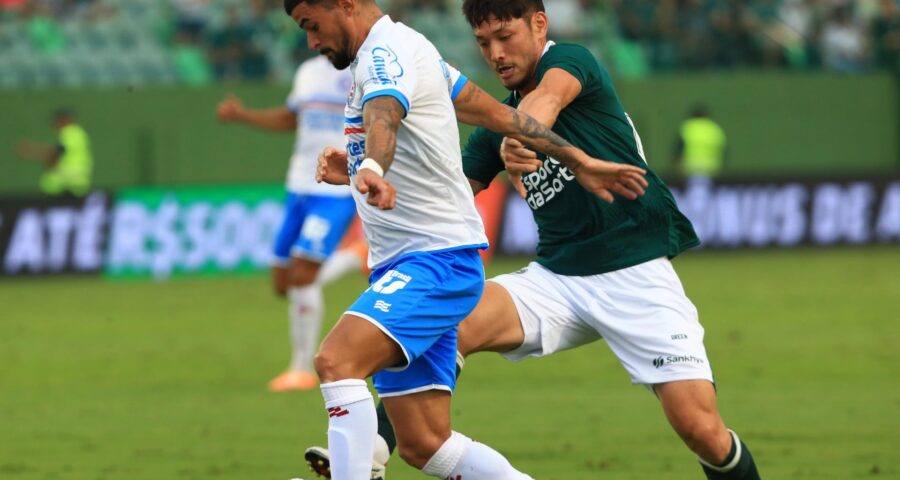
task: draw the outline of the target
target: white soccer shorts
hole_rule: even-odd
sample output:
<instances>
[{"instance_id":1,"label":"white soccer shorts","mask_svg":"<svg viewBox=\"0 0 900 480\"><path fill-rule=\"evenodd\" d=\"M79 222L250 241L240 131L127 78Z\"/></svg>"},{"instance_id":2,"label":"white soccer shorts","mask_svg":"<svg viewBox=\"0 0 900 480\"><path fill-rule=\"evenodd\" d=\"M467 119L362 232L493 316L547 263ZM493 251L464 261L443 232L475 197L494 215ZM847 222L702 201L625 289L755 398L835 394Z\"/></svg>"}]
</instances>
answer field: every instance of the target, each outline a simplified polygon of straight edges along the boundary
<instances>
[{"instance_id":1,"label":"white soccer shorts","mask_svg":"<svg viewBox=\"0 0 900 480\"><path fill-rule=\"evenodd\" d=\"M651 385L673 381L698 379L714 381L703 342L704 330L698 320L697 310L687 297L670 261L666 258L659 258L636 266L604 274L591 276L565 276L556 274L534 262L519 272L499 276L489 280L504 287L514 300L525 335L524 343L518 348L502 355L514 361L530 357L540 357L589 343L603 337L631 377L633 384Z\"/></svg>"}]
</instances>

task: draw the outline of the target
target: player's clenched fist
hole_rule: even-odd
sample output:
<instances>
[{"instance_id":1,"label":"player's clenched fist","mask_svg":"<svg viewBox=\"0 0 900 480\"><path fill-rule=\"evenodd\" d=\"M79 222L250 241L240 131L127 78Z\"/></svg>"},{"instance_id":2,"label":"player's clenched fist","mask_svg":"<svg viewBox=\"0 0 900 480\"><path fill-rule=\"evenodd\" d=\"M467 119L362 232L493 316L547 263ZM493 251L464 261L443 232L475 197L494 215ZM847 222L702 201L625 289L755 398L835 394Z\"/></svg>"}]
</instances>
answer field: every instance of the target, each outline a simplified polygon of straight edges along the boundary
<instances>
[{"instance_id":1,"label":"player's clenched fist","mask_svg":"<svg viewBox=\"0 0 900 480\"><path fill-rule=\"evenodd\" d=\"M509 175L509 178L512 185L522 198L527 197L527 191L522 181L522 175L536 171L542 166L542 162L537 158L537 154L523 145L520 141L507 137L501 142L501 158Z\"/></svg>"},{"instance_id":2,"label":"player's clenched fist","mask_svg":"<svg viewBox=\"0 0 900 480\"><path fill-rule=\"evenodd\" d=\"M375 206L382 210L389 210L394 208L396 204L396 190L393 185L373 170L366 168L362 168L358 170L355 180L355 184L358 191L364 194L368 194L367 201L369 205Z\"/></svg>"},{"instance_id":3,"label":"player's clenched fist","mask_svg":"<svg viewBox=\"0 0 900 480\"><path fill-rule=\"evenodd\" d=\"M244 112L244 108L243 104L239 98L232 94L230 94L221 102L220 102L217 108L217 116L221 122L232 122L240 120L243 112Z\"/></svg>"},{"instance_id":4,"label":"player's clenched fist","mask_svg":"<svg viewBox=\"0 0 900 480\"><path fill-rule=\"evenodd\" d=\"M346 152L333 147L326 147L319 155L317 160L316 181L335 185L350 185L350 178L348 172L348 158Z\"/></svg>"}]
</instances>

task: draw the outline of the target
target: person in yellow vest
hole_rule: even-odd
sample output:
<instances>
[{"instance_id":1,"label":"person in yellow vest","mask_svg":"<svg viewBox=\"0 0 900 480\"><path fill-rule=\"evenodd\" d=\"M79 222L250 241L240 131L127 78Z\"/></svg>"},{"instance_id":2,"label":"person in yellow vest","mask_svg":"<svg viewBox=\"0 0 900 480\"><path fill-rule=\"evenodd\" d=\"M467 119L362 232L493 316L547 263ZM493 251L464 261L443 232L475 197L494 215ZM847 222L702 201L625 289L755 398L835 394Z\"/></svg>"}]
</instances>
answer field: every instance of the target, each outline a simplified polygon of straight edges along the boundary
<instances>
[{"instance_id":1,"label":"person in yellow vest","mask_svg":"<svg viewBox=\"0 0 900 480\"><path fill-rule=\"evenodd\" d=\"M724 165L727 142L725 133L721 126L711 119L708 108L702 105L698 105L692 109L690 117L682 123L678 138L675 160L681 174L690 179L702 178L711 180L719 176Z\"/></svg>"},{"instance_id":2,"label":"person in yellow vest","mask_svg":"<svg viewBox=\"0 0 900 480\"><path fill-rule=\"evenodd\" d=\"M46 145L30 142L23 142L19 148L19 153L22 157L40 162L45 169L40 181L41 190L46 194L56 196L69 194L80 197L85 195L90 191L93 162L89 139L84 129L76 123L74 113L67 109L60 109L53 114L53 124L58 133L58 141L56 145Z\"/></svg>"}]
</instances>

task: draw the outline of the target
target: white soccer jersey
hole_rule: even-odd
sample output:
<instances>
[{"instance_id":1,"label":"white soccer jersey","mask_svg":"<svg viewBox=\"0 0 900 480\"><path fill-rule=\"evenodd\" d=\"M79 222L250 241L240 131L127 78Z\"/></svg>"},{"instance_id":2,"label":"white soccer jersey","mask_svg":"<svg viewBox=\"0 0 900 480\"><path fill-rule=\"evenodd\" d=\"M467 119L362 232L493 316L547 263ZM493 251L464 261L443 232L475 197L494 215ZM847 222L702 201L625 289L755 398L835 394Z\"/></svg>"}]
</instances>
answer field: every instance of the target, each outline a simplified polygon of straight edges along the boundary
<instances>
[{"instance_id":1,"label":"white soccer jersey","mask_svg":"<svg viewBox=\"0 0 900 480\"><path fill-rule=\"evenodd\" d=\"M287 106L298 115L297 135L287 177L287 189L293 193L333 196L349 196L351 191L348 187L316 183L315 178L317 155L327 146L339 148L346 143L343 131L343 115L352 82L350 71L337 71L324 56L318 56L302 63L296 73L292 90L287 98Z\"/></svg>"},{"instance_id":2,"label":"white soccer jersey","mask_svg":"<svg viewBox=\"0 0 900 480\"><path fill-rule=\"evenodd\" d=\"M366 196L352 189L369 243L369 266L374 268L402 255L414 252L445 250L469 246L487 246L482 220L475 207L471 188L462 170L458 128L452 101L468 80L458 72L445 64L435 47L421 34L384 16L374 25L350 67L353 73L353 86L347 103L345 125L350 176L354 179L359 165L365 157L365 130L363 124L363 106L368 100L380 96L393 96L405 107L406 113L398 131L396 151L393 162L385 177L397 188L396 209L383 212L366 203Z\"/></svg>"}]
</instances>

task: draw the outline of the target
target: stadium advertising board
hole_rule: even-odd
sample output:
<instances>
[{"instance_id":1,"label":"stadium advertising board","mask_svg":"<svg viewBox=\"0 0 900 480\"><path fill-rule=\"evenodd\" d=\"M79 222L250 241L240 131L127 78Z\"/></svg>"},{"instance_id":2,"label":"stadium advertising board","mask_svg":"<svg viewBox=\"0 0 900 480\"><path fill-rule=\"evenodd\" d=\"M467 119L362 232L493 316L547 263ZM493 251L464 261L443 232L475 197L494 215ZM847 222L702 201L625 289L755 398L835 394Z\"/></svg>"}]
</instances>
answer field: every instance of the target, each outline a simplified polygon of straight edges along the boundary
<instances>
[{"instance_id":1,"label":"stadium advertising board","mask_svg":"<svg viewBox=\"0 0 900 480\"><path fill-rule=\"evenodd\" d=\"M107 224L109 212L109 196L103 192L94 192L84 198L64 197L0 198L0 259L2 263L0 275L8 276L69 273L95 273L101 271L103 266Z\"/></svg>"},{"instance_id":2,"label":"stadium advertising board","mask_svg":"<svg viewBox=\"0 0 900 480\"><path fill-rule=\"evenodd\" d=\"M863 180L728 182L693 181L671 187L680 208L693 222L705 249L766 248L805 246L860 245L900 243L900 179L869 179ZM512 255L532 255L537 242L537 231L528 205L515 194L507 198L501 244L498 253Z\"/></svg>"},{"instance_id":3,"label":"stadium advertising board","mask_svg":"<svg viewBox=\"0 0 900 480\"><path fill-rule=\"evenodd\" d=\"M119 192L111 217L105 272L111 277L146 277L165 278L173 275L192 274L212 274L229 271L255 271L270 265L273 241L282 220L284 188L276 185L253 187L213 187L145 188L126 189Z\"/></svg>"}]
</instances>

